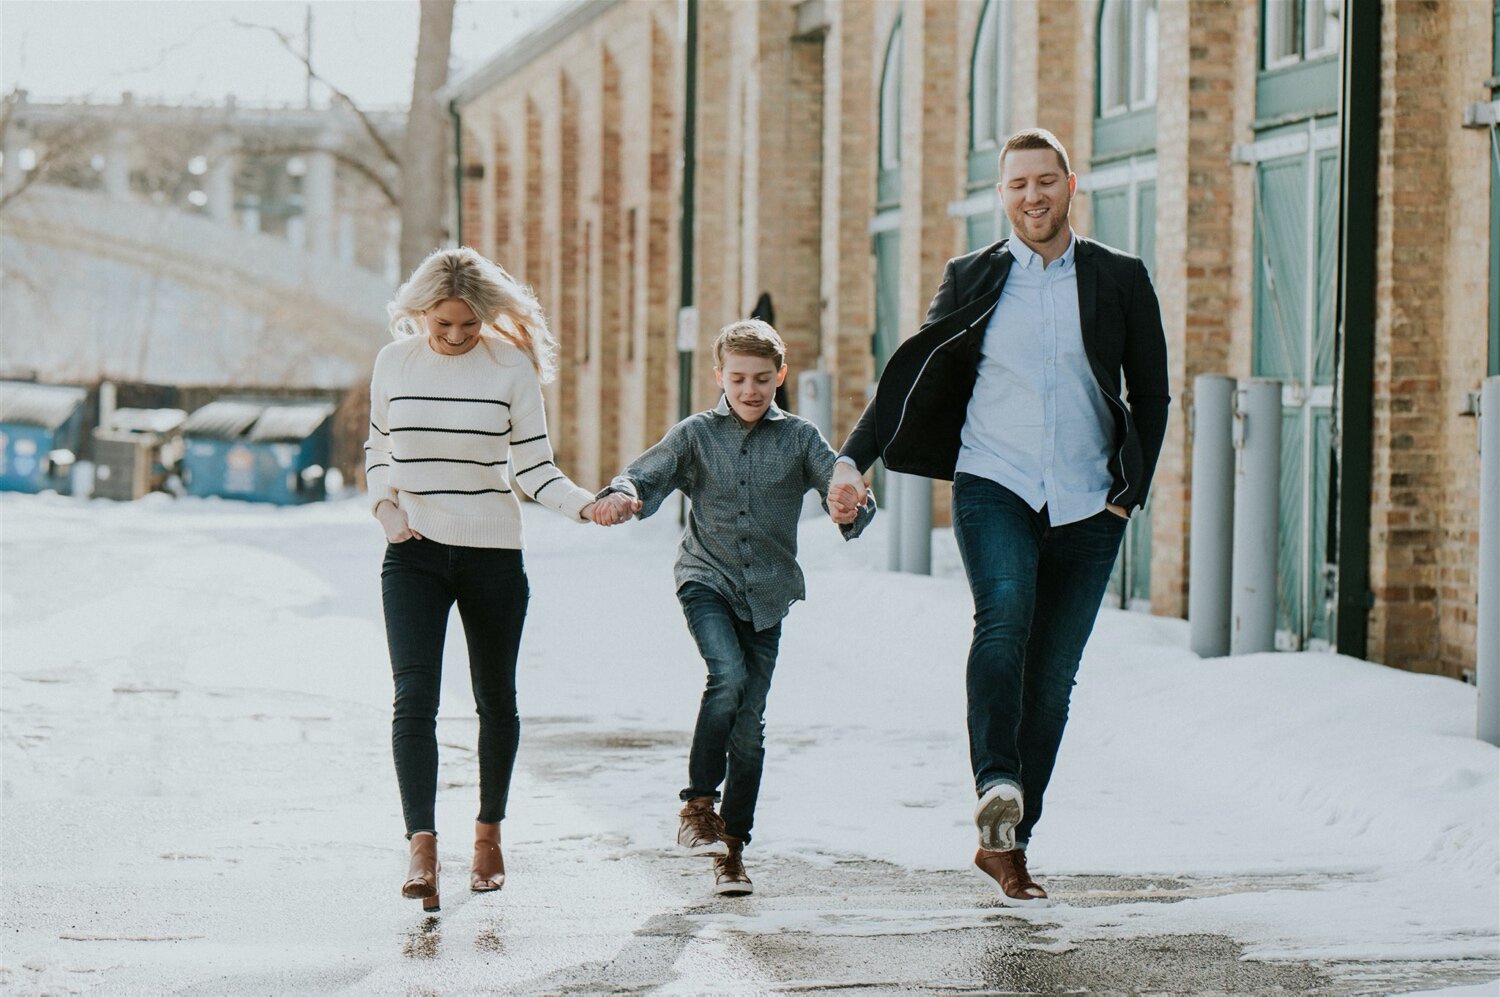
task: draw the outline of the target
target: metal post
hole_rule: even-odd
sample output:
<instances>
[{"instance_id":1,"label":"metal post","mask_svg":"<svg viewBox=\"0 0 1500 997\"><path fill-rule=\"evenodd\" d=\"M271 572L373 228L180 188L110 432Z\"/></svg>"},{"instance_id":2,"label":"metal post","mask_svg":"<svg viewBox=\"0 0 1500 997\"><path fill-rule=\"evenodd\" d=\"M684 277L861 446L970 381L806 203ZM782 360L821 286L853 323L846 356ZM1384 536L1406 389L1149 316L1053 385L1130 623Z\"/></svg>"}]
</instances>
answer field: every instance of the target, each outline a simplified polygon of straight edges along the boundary
<instances>
[{"instance_id":1,"label":"metal post","mask_svg":"<svg viewBox=\"0 0 1500 997\"><path fill-rule=\"evenodd\" d=\"M888 530L889 544L887 552L887 567L889 571L898 572L902 570L902 543L905 532L902 522L903 509L906 503L906 475L892 472L887 469L884 474L885 489L878 499L885 508L883 513L890 525Z\"/></svg>"},{"instance_id":2,"label":"metal post","mask_svg":"<svg viewBox=\"0 0 1500 997\"><path fill-rule=\"evenodd\" d=\"M827 372L819 370L801 371L798 376L797 414L813 423L826 440L832 441L833 425L833 406L831 377Z\"/></svg>"},{"instance_id":3,"label":"metal post","mask_svg":"<svg viewBox=\"0 0 1500 997\"><path fill-rule=\"evenodd\" d=\"M1234 415L1236 380L1221 374L1198 375L1194 383L1189 589L1188 610L1191 649L1201 657L1221 657L1230 652L1230 615L1232 582L1235 472Z\"/></svg>"},{"instance_id":4,"label":"metal post","mask_svg":"<svg viewBox=\"0 0 1500 997\"><path fill-rule=\"evenodd\" d=\"M926 477L903 475L902 496L899 524L901 534L900 549L901 570L907 573L927 575L931 573L931 558L932 480Z\"/></svg>"},{"instance_id":5,"label":"metal post","mask_svg":"<svg viewBox=\"0 0 1500 997\"><path fill-rule=\"evenodd\" d=\"M1254 378L1241 382L1236 391L1233 436L1236 453L1234 500L1230 653L1236 655L1274 650L1277 617L1281 432L1281 383L1273 379Z\"/></svg>"},{"instance_id":6,"label":"metal post","mask_svg":"<svg viewBox=\"0 0 1500 997\"><path fill-rule=\"evenodd\" d=\"M1476 681L1479 696L1477 737L1500 747L1500 377L1488 377L1483 385L1480 404L1479 546Z\"/></svg>"}]
</instances>

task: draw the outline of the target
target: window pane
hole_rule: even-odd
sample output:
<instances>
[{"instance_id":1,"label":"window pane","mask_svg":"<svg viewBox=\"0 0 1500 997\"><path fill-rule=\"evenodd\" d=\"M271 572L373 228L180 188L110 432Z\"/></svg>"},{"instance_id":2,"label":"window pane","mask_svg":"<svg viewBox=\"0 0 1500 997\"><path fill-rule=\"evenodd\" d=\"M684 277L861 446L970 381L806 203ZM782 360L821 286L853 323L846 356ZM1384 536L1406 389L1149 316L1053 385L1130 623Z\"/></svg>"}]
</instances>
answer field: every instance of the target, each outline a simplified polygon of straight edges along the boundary
<instances>
[{"instance_id":1,"label":"window pane","mask_svg":"<svg viewBox=\"0 0 1500 997\"><path fill-rule=\"evenodd\" d=\"M997 70L998 41L995 30L998 0L993 0L987 5L979 26L972 65L971 90L972 97L970 149L984 148L996 144L999 130L997 126L998 79Z\"/></svg>"},{"instance_id":2,"label":"window pane","mask_svg":"<svg viewBox=\"0 0 1500 997\"><path fill-rule=\"evenodd\" d=\"M1100 96L1099 112L1101 116L1126 110L1129 75L1129 9L1125 0L1105 0L1100 20L1099 56Z\"/></svg>"},{"instance_id":3,"label":"window pane","mask_svg":"<svg viewBox=\"0 0 1500 997\"><path fill-rule=\"evenodd\" d=\"M1157 53L1157 0L1138 0L1135 4L1135 22L1132 42L1133 54L1131 108L1136 108L1154 105L1156 97Z\"/></svg>"},{"instance_id":4,"label":"window pane","mask_svg":"<svg viewBox=\"0 0 1500 997\"><path fill-rule=\"evenodd\" d=\"M1307 36L1305 51L1310 55L1321 54L1337 51L1341 42L1340 16L1341 12L1341 0L1307 0L1306 6Z\"/></svg>"},{"instance_id":5,"label":"window pane","mask_svg":"<svg viewBox=\"0 0 1500 997\"><path fill-rule=\"evenodd\" d=\"M888 46L882 81L881 96L880 169L890 169L897 167L900 161L901 39L901 28L899 24L893 30Z\"/></svg>"},{"instance_id":6,"label":"window pane","mask_svg":"<svg viewBox=\"0 0 1500 997\"><path fill-rule=\"evenodd\" d=\"M1264 61L1267 69L1295 58L1301 54L1301 20L1302 0L1265 0L1264 44L1265 48Z\"/></svg>"}]
</instances>

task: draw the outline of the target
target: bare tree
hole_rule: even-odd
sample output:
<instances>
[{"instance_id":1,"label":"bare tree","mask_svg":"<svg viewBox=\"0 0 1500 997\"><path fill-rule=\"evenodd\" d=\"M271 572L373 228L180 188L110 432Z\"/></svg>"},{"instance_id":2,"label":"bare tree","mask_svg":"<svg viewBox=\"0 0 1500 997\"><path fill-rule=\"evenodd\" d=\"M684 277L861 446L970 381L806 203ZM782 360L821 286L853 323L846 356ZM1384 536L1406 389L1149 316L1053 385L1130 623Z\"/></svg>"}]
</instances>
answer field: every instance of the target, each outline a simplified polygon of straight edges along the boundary
<instances>
[{"instance_id":1,"label":"bare tree","mask_svg":"<svg viewBox=\"0 0 1500 997\"><path fill-rule=\"evenodd\" d=\"M455 0L422 0L416 63L403 152L400 252L402 273L410 273L421 259L443 242L446 174L449 152L449 119L436 94L447 83Z\"/></svg>"},{"instance_id":2,"label":"bare tree","mask_svg":"<svg viewBox=\"0 0 1500 997\"><path fill-rule=\"evenodd\" d=\"M101 131L96 123L80 117L51 127L30 136L29 149L33 159L29 166L18 170L12 164L6 163L6 173L16 177L16 183L0 186L0 213L23 195L29 188L57 174L87 170L90 153L98 142ZM0 135L7 135L12 128L22 127L18 120L26 99L25 91L13 88L0 98Z\"/></svg>"},{"instance_id":3,"label":"bare tree","mask_svg":"<svg viewBox=\"0 0 1500 997\"><path fill-rule=\"evenodd\" d=\"M399 211L401 228L399 247L402 272L410 272L423 257L445 240L446 171L449 152L449 120L437 95L448 79L455 0L420 0L419 36L411 100L400 154L387 142L374 121L351 96L318 73L307 53L299 49L291 36L276 27L235 21L239 26L271 32L287 52L302 63L310 78L326 86L337 102L354 114L382 160L373 164L346 152L333 152L338 160L370 180ZM386 163L399 171L400 183L394 189L383 177ZM291 153L311 150L282 146L275 151Z\"/></svg>"}]
</instances>

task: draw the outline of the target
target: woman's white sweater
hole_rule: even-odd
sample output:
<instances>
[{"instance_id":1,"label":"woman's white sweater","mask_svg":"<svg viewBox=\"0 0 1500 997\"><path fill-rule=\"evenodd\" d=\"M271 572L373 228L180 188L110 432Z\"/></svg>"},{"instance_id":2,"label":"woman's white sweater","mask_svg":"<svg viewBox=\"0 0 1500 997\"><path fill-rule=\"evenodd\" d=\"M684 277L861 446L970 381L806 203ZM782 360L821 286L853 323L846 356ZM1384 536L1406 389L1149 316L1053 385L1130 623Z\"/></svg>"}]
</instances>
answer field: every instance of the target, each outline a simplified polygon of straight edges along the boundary
<instances>
[{"instance_id":1,"label":"woman's white sweater","mask_svg":"<svg viewBox=\"0 0 1500 997\"><path fill-rule=\"evenodd\" d=\"M377 356L371 381L370 432L366 447L366 476L372 508L386 498L405 511L410 528L429 539L460 547L523 548L520 504L511 487L512 478L528 496L576 521L593 495L577 486L555 466L548 436L540 382L530 361L517 347L488 334L473 348L458 357L439 354L430 347L425 336L413 335L385 346Z\"/></svg>"}]
</instances>

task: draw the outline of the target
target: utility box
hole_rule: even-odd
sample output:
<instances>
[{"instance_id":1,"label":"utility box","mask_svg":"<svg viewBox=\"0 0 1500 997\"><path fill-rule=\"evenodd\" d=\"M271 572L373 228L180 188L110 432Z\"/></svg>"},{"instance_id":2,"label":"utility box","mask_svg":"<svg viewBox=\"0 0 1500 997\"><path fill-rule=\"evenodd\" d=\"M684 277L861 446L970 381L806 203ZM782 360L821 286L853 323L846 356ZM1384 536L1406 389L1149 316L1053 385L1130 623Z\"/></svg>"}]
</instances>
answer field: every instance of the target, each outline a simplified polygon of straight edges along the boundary
<instances>
[{"instance_id":1,"label":"utility box","mask_svg":"<svg viewBox=\"0 0 1500 997\"><path fill-rule=\"evenodd\" d=\"M323 401L284 401L272 402L226 399L210 403L189 416L183 428L185 445L180 474L188 495L215 496L287 505L323 500L326 494L325 476L331 449L331 422L335 406Z\"/></svg>"},{"instance_id":2,"label":"utility box","mask_svg":"<svg viewBox=\"0 0 1500 997\"><path fill-rule=\"evenodd\" d=\"M86 392L83 388L21 381L0 381L0 490L35 493L51 489L67 495L71 489L71 472L82 440L83 410Z\"/></svg>"},{"instance_id":3,"label":"utility box","mask_svg":"<svg viewBox=\"0 0 1500 997\"><path fill-rule=\"evenodd\" d=\"M168 476L176 471L183 452L183 426L187 414L181 409L126 409L116 409L93 434L94 478L94 496L129 501L163 488Z\"/></svg>"}]
</instances>

